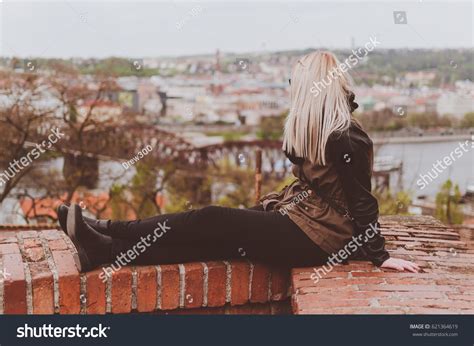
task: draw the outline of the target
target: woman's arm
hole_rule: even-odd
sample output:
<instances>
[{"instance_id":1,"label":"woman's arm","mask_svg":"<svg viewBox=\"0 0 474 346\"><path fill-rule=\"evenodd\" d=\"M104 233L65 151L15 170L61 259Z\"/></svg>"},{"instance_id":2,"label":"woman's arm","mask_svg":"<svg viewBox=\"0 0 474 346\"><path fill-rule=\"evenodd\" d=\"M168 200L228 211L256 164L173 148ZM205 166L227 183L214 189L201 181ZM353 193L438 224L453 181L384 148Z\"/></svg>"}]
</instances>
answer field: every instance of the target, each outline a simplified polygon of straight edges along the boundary
<instances>
[{"instance_id":1,"label":"woman's arm","mask_svg":"<svg viewBox=\"0 0 474 346\"><path fill-rule=\"evenodd\" d=\"M334 163L341 180L348 205L349 211L354 220L355 236L360 236L363 241L361 248L362 253L377 266L400 270L419 271L417 265L412 262L391 258L385 247L385 238L380 234L378 220L379 212L377 199L371 194L372 148L372 142L362 130L356 126L352 126L348 132L330 139L328 143L328 159ZM368 236L369 232L372 237Z\"/></svg>"},{"instance_id":2,"label":"woman's arm","mask_svg":"<svg viewBox=\"0 0 474 346\"><path fill-rule=\"evenodd\" d=\"M377 199L371 193L371 143L360 134L350 129L348 133L343 134L329 144L331 149L329 152L332 157L327 158L335 164L341 182L348 206L349 211L353 219L355 237L359 236L364 240L361 249L362 253L376 265L380 266L390 257L388 253L385 249L385 240L379 231L378 214L379 212ZM366 237L368 231L373 237Z\"/></svg>"}]
</instances>

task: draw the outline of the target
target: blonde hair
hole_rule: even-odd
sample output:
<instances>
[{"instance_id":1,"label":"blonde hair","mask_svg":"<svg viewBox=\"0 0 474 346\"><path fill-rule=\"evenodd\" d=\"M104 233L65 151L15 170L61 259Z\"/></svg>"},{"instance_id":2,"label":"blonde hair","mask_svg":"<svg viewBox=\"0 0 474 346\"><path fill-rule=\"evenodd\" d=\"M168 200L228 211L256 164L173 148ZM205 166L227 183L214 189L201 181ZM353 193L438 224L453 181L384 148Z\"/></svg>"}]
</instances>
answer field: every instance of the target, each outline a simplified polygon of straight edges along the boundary
<instances>
[{"instance_id":1,"label":"blonde hair","mask_svg":"<svg viewBox=\"0 0 474 346\"><path fill-rule=\"evenodd\" d=\"M317 51L301 57L294 66L292 70L290 86L290 110L285 123L283 145L283 150L296 156L307 159L311 162L322 165L326 165L325 151L327 142L330 135L337 130L341 132L349 128L351 120L351 114L348 97L352 84L352 80L348 73L341 68L342 66L333 53L325 51Z\"/></svg>"}]
</instances>

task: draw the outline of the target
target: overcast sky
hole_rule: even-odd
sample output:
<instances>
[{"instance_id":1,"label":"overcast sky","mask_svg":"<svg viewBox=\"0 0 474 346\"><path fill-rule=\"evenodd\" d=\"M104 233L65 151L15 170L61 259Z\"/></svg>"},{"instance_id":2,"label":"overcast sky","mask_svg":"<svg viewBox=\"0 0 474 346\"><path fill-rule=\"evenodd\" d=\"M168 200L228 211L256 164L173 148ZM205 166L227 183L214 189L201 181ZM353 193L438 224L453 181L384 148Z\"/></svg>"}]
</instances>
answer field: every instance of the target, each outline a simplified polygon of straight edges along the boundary
<instances>
[{"instance_id":1,"label":"overcast sky","mask_svg":"<svg viewBox=\"0 0 474 346\"><path fill-rule=\"evenodd\" d=\"M471 1L445 1L413 0L405 2L374 1L370 2L350 1L274 2L268 1L254 2L180 2L176 1L158 2L64 1L58 2L0 0L0 56L39 57L104 57L108 56L147 57L213 53L217 49L227 52L251 52L324 47L331 48L351 47L352 40L359 46L368 41L370 36L376 36L382 48L397 48L401 47L418 48L446 48L473 47L473 6ZM406 11L406 24L394 24L394 11Z\"/></svg>"}]
</instances>

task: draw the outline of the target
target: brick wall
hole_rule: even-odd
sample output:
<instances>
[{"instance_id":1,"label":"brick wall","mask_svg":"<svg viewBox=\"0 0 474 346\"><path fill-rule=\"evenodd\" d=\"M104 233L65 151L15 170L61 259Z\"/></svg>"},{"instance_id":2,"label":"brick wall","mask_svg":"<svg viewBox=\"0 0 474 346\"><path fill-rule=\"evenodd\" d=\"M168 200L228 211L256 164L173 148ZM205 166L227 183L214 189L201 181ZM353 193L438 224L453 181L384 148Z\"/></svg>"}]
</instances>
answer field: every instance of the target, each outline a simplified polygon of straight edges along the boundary
<instances>
[{"instance_id":1,"label":"brick wall","mask_svg":"<svg viewBox=\"0 0 474 346\"><path fill-rule=\"evenodd\" d=\"M21 227L0 229L0 314L68 314L143 313L176 314L196 313L203 314L281 314L285 313L304 314L470 314L474 313L474 246L472 230L465 234L456 229L447 227L431 217L409 217L384 217L380 220L388 251L394 256L417 262L423 268L421 273L401 273L375 267L367 261L351 262L347 265L338 265L316 283L311 278L314 268L295 268L291 271L241 260L190 263L169 265L126 267L115 273L104 283L100 280L101 269L82 274L78 273L72 257L75 250L67 236L61 230Z\"/></svg>"},{"instance_id":2,"label":"brick wall","mask_svg":"<svg viewBox=\"0 0 474 346\"><path fill-rule=\"evenodd\" d=\"M413 216L409 217L381 217L382 233L386 239L386 247L392 256L414 261L423 269L420 273L398 272L380 269L367 262L352 262L348 265L335 267L316 283L310 276L315 272L310 268L294 268L292 274L293 287L292 306L294 314L474 314L474 244L472 240L472 233L464 237L457 230L447 227L432 217Z\"/></svg>"},{"instance_id":3,"label":"brick wall","mask_svg":"<svg viewBox=\"0 0 474 346\"><path fill-rule=\"evenodd\" d=\"M283 305L270 304L287 300L289 289L289 271L243 260L206 262L166 265L125 267L111 275L105 283L98 276L103 272L99 269L83 274L78 273L73 258L74 247L65 234L57 230L0 231L0 269L6 275L0 276L0 313L11 314L93 314L168 311L199 312L195 309L203 309L202 313L242 313L247 310L256 313L282 313L286 311Z\"/></svg>"}]
</instances>

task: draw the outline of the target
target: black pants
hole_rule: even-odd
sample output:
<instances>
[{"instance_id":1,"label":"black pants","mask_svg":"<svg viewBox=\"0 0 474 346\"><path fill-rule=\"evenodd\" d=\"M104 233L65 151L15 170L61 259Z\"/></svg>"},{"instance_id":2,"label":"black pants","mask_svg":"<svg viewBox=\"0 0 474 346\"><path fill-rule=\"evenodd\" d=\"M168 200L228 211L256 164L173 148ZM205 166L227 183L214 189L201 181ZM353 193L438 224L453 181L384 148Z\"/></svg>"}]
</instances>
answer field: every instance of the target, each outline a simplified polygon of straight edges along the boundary
<instances>
[{"instance_id":1,"label":"black pants","mask_svg":"<svg viewBox=\"0 0 474 346\"><path fill-rule=\"evenodd\" d=\"M248 209L238 209L214 206L209 206L200 209L177 213L160 215L141 220L129 221L115 221L110 224L114 246L114 257L131 249L137 255L131 263L140 265L151 264L165 264L242 258L260 261L265 263L292 267L299 266L310 266L325 263L329 255L311 241L305 233L285 215L275 212L264 211L259 206Z\"/></svg>"}]
</instances>

